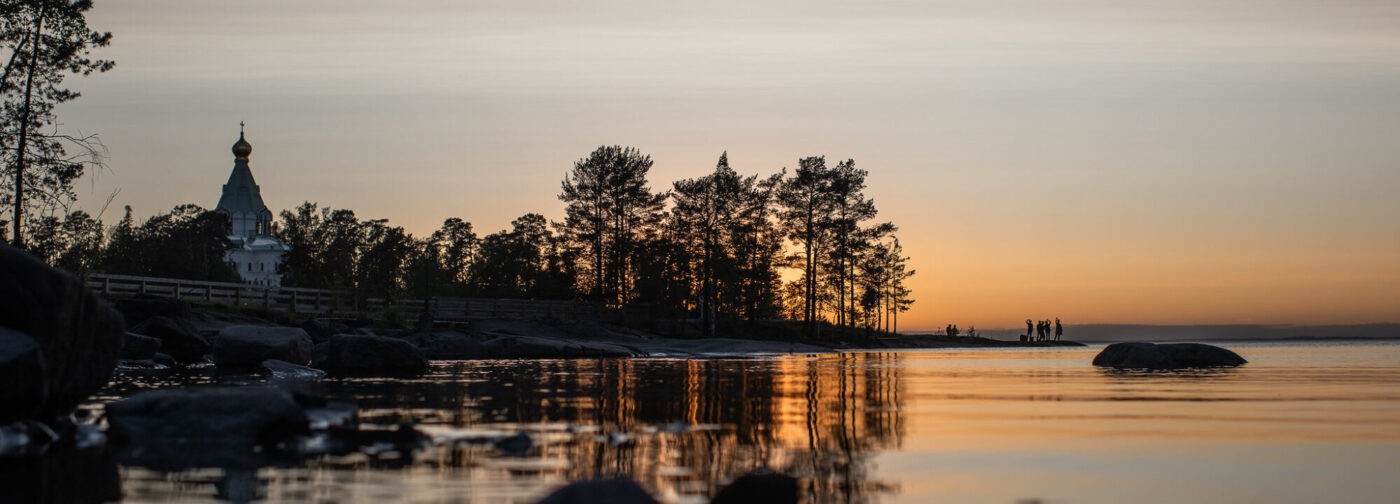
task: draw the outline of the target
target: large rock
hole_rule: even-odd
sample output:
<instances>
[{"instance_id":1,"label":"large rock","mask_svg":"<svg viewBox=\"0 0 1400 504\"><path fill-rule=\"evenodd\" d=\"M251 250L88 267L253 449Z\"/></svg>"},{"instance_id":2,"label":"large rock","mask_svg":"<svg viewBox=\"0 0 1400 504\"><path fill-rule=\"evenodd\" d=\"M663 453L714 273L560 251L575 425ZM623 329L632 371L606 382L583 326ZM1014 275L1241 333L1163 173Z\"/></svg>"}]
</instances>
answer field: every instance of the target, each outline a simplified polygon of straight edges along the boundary
<instances>
[{"instance_id":1,"label":"large rock","mask_svg":"<svg viewBox=\"0 0 1400 504\"><path fill-rule=\"evenodd\" d=\"M204 361L204 356L210 352L212 347L193 324L182 318L175 318L161 315L153 317L132 328L131 332L150 337L160 340L162 353L168 354L181 363L196 363Z\"/></svg>"},{"instance_id":2,"label":"large rock","mask_svg":"<svg viewBox=\"0 0 1400 504\"><path fill-rule=\"evenodd\" d=\"M128 360L142 360L153 359L161 347L161 340L139 334L129 332L125 334L125 342L122 353L122 358Z\"/></svg>"},{"instance_id":3,"label":"large rock","mask_svg":"<svg viewBox=\"0 0 1400 504\"><path fill-rule=\"evenodd\" d=\"M223 328L215 339L213 347L213 357L215 365L221 368L244 369L253 369L259 367L264 360L274 359L296 364L307 364L311 359L312 340L304 329L292 327L280 327L237 325Z\"/></svg>"},{"instance_id":4,"label":"large rock","mask_svg":"<svg viewBox=\"0 0 1400 504\"><path fill-rule=\"evenodd\" d=\"M261 387L205 387L201 388L175 388L151 390L107 405L105 409L111 435L114 439L139 444L159 444L180 443L247 447L272 444L309 431L309 421L303 407L292 393L282 389Z\"/></svg>"},{"instance_id":5,"label":"large rock","mask_svg":"<svg viewBox=\"0 0 1400 504\"><path fill-rule=\"evenodd\" d=\"M1230 367L1244 365L1247 361L1234 352L1223 348L1197 343L1158 344L1142 342L1113 343L1098 354L1093 361L1094 366L1130 369L1162 370L1219 367Z\"/></svg>"},{"instance_id":6,"label":"large rock","mask_svg":"<svg viewBox=\"0 0 1400 504\"><path fill-rule=\"evenodd\" d=\"M378 336L342 334L332 337L325 345L324 353L318 357L313 366L333 374L348 375L393 375L421 373L427 369L429 363L422 351L406 340Z\"/></svg>"},{"instance_id":7,"label":"large rock","mask_svg":"<svg viewBox=\"0 0 1400 504\"><path fill-rule=\"evenodd\" d=\"M645 489L635 482L625 478L616 478L576 482L560 488L543 499L537 504L587 504L600 503L623 504L654 504L658 502L648 494Z\"/></svg>"},{"instance_id":8,"label":"large rock","mask_svg":"<svg viewBox=\"0 0 1400 504\"><path fill-rule=\"evenodd\" d=\"M48 386L42 353L37 343L27 335L4 327L0 327L0 385L0 420L0 424L20 418L32 418L39 413L47 396Z\"/></svg>"},{"instance_id":9,"label":"large rock","mask_svg":"<svg viewBox=\"0 0 1400 504\"><path fill-rule=\"evenodd\" d=\"M8 245L0 245L0 325L31 338L38 348L43 361L43 375L31 376L29 381L44 379L46 384L41 405L32 413L39 419L49 419L67 414L91 394L106 384L114 372L123 345L124 319L110 305L86 289L80 281L68 273L57 270ZM13 412L25 410L18 405L0 404L0 416L18 416ZM15 388L17 381L0 382L0 388Z\"/></svg>"},{"instance_id":10,"label":"large rock","mask_svg":"<svg viewBox=\"0 0 1400 504\"><path fill-rule=\"evenodd\" d=\"M758 473L742 476L720 490L711 500L711 504L737 504L752 503L775 504L797 504L800 500L800 489L798 480L788 475L775 473Z\"/></svg>"}]
</instances>

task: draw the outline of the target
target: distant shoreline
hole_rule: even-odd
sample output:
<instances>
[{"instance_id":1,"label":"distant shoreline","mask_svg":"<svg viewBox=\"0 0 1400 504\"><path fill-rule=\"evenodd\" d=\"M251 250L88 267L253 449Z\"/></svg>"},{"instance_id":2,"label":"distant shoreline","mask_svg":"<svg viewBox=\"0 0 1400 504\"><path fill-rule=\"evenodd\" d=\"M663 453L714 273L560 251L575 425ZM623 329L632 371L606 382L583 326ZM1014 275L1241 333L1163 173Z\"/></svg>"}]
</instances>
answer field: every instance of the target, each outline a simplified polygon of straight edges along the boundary
<instances>
[{"instance_id":1,"label":"distant shoreline","mask_svg":"<svg viewBox=\"0 0 1400 504\"><path fill-rule=\"evenodd\" d=\"M1293 341L1400 340L1400 323L1368 323L1363 324L1311 325L1251 325L1243 324L1185 325L1103 324L1065 326L1065 337L1084 343L1106 343L1132 341L1207 341L1230 342L1265 341ZM1024 329L991 329L979 331L983 336L1015 342ZM908 335L926 337L929 333Z\"/></svg>"}]
</instances>

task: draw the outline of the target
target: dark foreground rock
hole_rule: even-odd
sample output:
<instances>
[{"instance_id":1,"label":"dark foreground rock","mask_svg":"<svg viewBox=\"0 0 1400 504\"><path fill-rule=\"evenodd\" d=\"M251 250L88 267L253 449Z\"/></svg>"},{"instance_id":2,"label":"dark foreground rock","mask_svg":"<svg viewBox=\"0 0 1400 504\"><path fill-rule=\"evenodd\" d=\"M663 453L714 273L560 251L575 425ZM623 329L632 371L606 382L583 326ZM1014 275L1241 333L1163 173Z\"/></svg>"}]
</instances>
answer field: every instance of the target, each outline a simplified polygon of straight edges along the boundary
<instances>
[{"instance_id":1,"label":"dark foreground rock","mask_svg":"<svg viewBox=\"0 0 1400 504\"><path fill-rule=\"evenodd\" d=\"M153 317L142 323L131 328L130 332L158 339L161 343L161 352L173 357L181 363L194 363L203 362L204 356L212 350L212 346L191 323L182 318L175 318L161 315Z\"/></svg>"},{"instance_id":2,"label":"dark foreground rock","mask_svg":"<svg viewBox=\"0 0 1400 504\"><path fill-rule=\"evenodd\" d=\"M757 473L743 476L735 480L718 492L711 501L711 504L742 504L751 503L774 504L796 504L799 500L799 484L797 479L784 474L774 473Z\"/></svg>"},{"instance_id":3,"label":"dark foreground rock","mask_svg":"<svg viewBox=\"0 0 1400 504\"><path fill-rule=\"evenodd\" d=\"M262 326L236 325L223 328L215 339L213 347L213 359L216 366L228 369L254 369L261 366L262 362L269 359L279 360L299 365L309 363L311 359L312 340L305 330L299 328Z\"/></svg>"},{"instance_id":4,"label":"dark foreground rock","mask_svg":"<svg viewBox=\"0 0 1400 504\"><path fill-rule=\"evenodd\" d=\"M38 407L0 404L0 417L20 417L19 411L43 420L66 415L91 394L106 384L114 372L123 344L124 321L120 313L87 289L73 276L53 268L7 245L0 245L0 325L15 331L10 340L25 337L32 339L42 360L42 375L31 375L28 380L0 382L2 388L28 387L43 381L42 398Z\"/></svg>"},{"instance_id":5,"label":"dark foreground rock","mask_svg":"<svg viewBox=\"0 0 1400 504\"><path fill-rule=\"evenodd\" d=\"M1184 343L1158 344L1142 342L1113 343L1098 354L1093 361L1094 366L1131 369L1163 370L1239 366L1248 362L1240 356L1227 349L1199 343Z\"/></svg>"},{"instance_id":6,"label":"dark foreground rock","mask_svg":"<svg viewBox=\"0 0 1400 504\"><path fill-rule=\"evenodd\" d=\"M278 441L309 432L309 421L303 406L292 393L282 389L263 387L205 387L161 389L144 392L107 405L106 414L109 425L109 436L116 440L138 444L163 444L180 443L247 447L272 445Z\"/></svg>"},{"instance_id":7,"label":"dark foreground rock","mask_svg":"<svg viewBox=\"0 0 1400 504\"><path fill-rule=\"evenodd\" d=\"M332 374L365 376L370 375L400 375L421 373L428 368L428 361L423 352L411 343L402 339L367 335L342 334L333 336L325 345L324 352L318 356L313 365Z\"/></svg>"},{"instance_id":8,"label":"dark foreground rock","mask_svg":"<svg viewBox=\"0 0 1400 504\"><path fill-rule=\"evenodd\" d=\"M48 394L48 385L44 370L44 360L38 344L29 335L0 326L0 390L0 423L20 418L34 418L40 411Z\"/></svg>"},{"instance_id":9,"label":"dark foreground rock","mask_svg":"<svg viewBox=\"0 0 1400 504\"><path fill-rule=\"evenodd\" d=\"M590 504L599 503L622 504L657 504L656 500L649 495L640 485L626 478L616 478L614 479L603 479L579 482L568 485L552 493L539 502L539 504Z\"/></svg>"},{"instance_id":10,"label":"dark foreground rock","mask_svg":"<svg viewBox=\"0 0 1400 504\"><path fill-rule=\"evenodd\" d=\"M121 501L122 495L118 464L100 448L88 448L76 447L70 443L55 447L40 456L0 457L0 503L100 503Z\"/></svg>"},{"instance_id":11,"label":"dark foreground rock","mask_svg":"<svg viewBox=\"0 0 1400 504\"><path fill-rule=\"evenodd\" d=\"M129 332L124 335L125 343L121 354L121 358L127 360L144 360L153 359L161 348L161 340L139 334Z\"/></svg>"}]
</instances>

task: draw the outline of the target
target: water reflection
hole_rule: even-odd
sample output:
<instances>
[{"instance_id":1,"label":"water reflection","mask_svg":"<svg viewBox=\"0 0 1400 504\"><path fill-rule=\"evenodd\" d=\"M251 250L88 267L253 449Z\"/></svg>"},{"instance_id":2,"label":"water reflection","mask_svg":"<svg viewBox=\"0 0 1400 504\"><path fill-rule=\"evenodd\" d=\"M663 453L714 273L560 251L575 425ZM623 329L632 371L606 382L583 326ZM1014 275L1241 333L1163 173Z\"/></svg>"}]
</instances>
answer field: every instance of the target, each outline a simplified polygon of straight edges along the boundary
<instances>
[{"instance_id":1,"label":"water reflection","mask_svg":"<svg viewBox=\"0 0 1400 504\"><path fill-rule=\"evenodd\" d=\"M356 401L363 422L384 425L414 422L440 441L421 452L387 460L364 453L322 457L293 468L163 471L125 467L128 494L145 500L330 498L337 501L380 500L388 490L397 500L429 502L473 501L530 502L565 482L620 475L637 481L664 501L702 502L726 481L761 468L799 476L809 502L871 502L879 495L898 491L898 484L875 477L871 462L876 452L899 448L905 433L901 354L860 353L763 359L680 360L644 359L455 361L437 362L423 378L326 380L319 385L329 398ZM196 374L188 376L125 376L111 387L103 399L125 396L155 384L222 382L239 379ZM488 434L508 434L528 432L526 444L518 450L463 440Z\"/></svg>"},{"instance_id":2,"label":"water reflection","mask_svg":"<svg viewBox=\"0 0 1400 504\"><path fill-rule=\"evenodd\" d=\"M423 455L422 464L447 472L484 465L504 466L509 476L574 481L596 477L631 476L658 495L692 496L713 494L715 485L756 469L773 469L803 478L811 502L866 502L869 494L890 491L895 486L872 479L867 463L874 451L897 447L904 433L899 354L871 353L756 360L640 360L630 359L463 362L439 363L430 377L409 384L369 380L328 383L331 396L356 396L365 418L382 423L416 421L431 425L533 430L539 443L528 463L504 463L475 446L439 447Z\"/></svg>"}]
</instances>

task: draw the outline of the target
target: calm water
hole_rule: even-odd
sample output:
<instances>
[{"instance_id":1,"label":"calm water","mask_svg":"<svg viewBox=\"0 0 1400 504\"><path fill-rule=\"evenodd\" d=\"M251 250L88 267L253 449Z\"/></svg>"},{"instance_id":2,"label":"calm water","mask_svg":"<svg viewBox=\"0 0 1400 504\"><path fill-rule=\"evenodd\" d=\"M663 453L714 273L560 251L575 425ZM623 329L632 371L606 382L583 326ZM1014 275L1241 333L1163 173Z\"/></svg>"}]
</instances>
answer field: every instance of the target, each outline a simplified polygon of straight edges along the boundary
<instances>
[{"instance_id":1,"label":"calm water","mask_svg":"<svg viewBox=\"0 0 1400 504\"><path fill-rule=\"evenodd\" d=\"M234 477L255 479L258 495L273 500L340 502L531 502L568 481L615 475L631 476L667 502L703 502L718 482L763 467L803 477L810 502L1090 503L1107 502L1395 502L1400 496L1400 343L1330 344L1225 344L1252 362L1237 370L1186 373L1120 373L1101 371L1088 364L1098 349L950 350L706 360L611 359L597 360L436 362L430 375L414 380L329 380L322 385L329 396L357 401L364 421L389 425L411 419L440 441L410 458L357 455L320 458L292 468L266 468L237 476L214 468L166 474L130 466L121 469L122 487L129 501L184 502L215 498L217 482ZM521 431L530 432L536 443L521 455L506 455L487 445L452 441ZM152 379L124 375L102 402L154 384Z\"/></svg>"}]
</instances>

